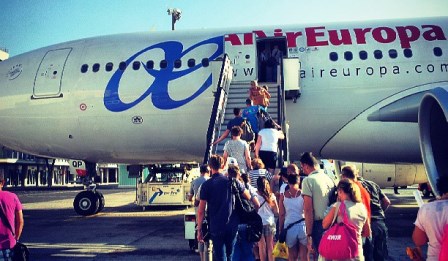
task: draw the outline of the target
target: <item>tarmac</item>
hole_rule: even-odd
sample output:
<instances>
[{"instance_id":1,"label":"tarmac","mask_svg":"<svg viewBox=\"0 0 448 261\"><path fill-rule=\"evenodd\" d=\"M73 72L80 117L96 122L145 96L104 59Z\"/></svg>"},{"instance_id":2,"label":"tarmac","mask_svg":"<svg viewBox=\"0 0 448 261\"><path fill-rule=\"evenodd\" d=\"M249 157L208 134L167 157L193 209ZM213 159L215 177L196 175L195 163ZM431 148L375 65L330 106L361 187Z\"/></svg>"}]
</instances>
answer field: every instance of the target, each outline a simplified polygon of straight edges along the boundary
<instances>
[{"instance_id":1,"label":"tarmac","mask_svg":"<svg viewBox=\"0 0 448 261\"><path fill-rule=\"evenodd\" d=\"M106 206L103 212L87 217L78 216L73 209L73 199L81 188L36 190L29 188L15 189L15 193L19 196L24 208L25 226L21 241L28 245L31 251L32 260L199 260L198 254L190 251L188 241L184 239L183 214L193 211L184 207L152 207L145 211L135 204L135 189L130 188L126 189L106 188L100 189L106 200ZM405 250L407 246L414 246L411 237L418 208L413 195L416 187L411 187L407 189L400 189L400 195L393 194L393 189L384 189L385 193L393 203L386 213L389 236L388 240L390 260L396 261L409 259L406 255Z\"/></svg>"}]
</instances>

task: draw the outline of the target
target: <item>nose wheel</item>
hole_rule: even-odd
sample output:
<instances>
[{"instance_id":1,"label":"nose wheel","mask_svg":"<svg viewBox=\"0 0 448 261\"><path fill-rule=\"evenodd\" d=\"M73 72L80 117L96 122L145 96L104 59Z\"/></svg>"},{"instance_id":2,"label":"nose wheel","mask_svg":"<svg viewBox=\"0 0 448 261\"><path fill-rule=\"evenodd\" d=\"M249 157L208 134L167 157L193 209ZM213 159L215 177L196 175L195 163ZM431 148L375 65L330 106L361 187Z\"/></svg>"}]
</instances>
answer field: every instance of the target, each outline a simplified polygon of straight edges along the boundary
<instances>
[{"instance_id":1,"label":"nose wheel","mask_svg":"<svg viewBox=\"0 0 448 261\"><path fill-rule=\"evenodd\" d=\"M99 212L104 208L105 202L103 194L100 192L92 190L87 190L79 193L77 195L74 200L73 204L75 212L80 215L85 216L87 216L95 214Z\"/></svg>"}]
</instances>

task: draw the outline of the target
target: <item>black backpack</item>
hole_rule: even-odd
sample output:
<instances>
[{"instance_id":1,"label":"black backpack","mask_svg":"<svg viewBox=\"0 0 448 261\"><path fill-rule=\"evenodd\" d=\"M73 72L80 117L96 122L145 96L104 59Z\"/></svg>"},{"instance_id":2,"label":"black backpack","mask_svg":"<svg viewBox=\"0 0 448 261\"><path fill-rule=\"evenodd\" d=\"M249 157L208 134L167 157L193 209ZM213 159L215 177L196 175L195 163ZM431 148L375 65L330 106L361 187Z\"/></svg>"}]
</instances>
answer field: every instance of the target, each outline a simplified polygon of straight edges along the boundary
<instances>
[{"instance_id":1,"label":"black backpack","mask_svg":"<svg viewBox=\"0 0 448 261\"><path fill-rule=\"evenodd\" d=\"M247 143L251 143L255 141L255 134L249 122L245 119L244 119L240 126L242 128L243 132L241 136L241 139L247 142Z\"/></svg>"},{"instance_id":2,"label":"black backpack","mask_svg":"<svg viewBox=\"0 0 448 261\"><path fill-rule=\"evenodd\" d=\"M236 212L239 217L241 224L247 224L247 230L246 228L247 236L247 240L250 242L258 242L260 239L262 234L263 226L261 217L258 215L257 211L251 201L241 197L236 184L237 180L233 177L230 182L231 186L232 197L234 201L234 206L232 210Z\"/></svg>"}]
</instances>

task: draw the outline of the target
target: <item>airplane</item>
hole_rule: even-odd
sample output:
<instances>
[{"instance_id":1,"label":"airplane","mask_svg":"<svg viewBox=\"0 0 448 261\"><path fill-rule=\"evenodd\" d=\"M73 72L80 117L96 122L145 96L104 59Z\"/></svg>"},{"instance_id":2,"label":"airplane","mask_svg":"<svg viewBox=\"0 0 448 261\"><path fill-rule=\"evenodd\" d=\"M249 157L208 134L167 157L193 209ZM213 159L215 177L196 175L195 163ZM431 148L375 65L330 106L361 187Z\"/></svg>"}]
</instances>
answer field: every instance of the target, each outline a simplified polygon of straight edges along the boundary
<instances>
[{"instance_id":1,"label":"airplane","mask_svg":"<svg viewBox=\"0 0 448 261\"><path fill-rule=\"evenodd\" d=\"M250 81L256 79L266 82L277 94L276 106L270 105L269 110L274 114L288 137L281 147L281 157L291 161L297 160L301 152L310 151L320 158L360 162L424 164L430 183L434 188L437 177L448 177L448 47L447 43L448 21L446 17L429 18L275 26L270 27L135 33L94 37L57 44L14 56L0 63L0 144L8 148L46 157L58 157L85 161L87 173L93 173L97 162L131 163L130 172L138 171L142 164L178 162L187 163L205 162L210 154L216 152L217 148L208 146L217 138L227 110L244 101ZM283 53L282 63L268 70L262 63L260 54L265 49L272 50L276 44ZM100 197L85 193L74 205L83 200L84 215L97 213ZM237 99L231 97L239 92Z\"/></svg>"}]
</instances>

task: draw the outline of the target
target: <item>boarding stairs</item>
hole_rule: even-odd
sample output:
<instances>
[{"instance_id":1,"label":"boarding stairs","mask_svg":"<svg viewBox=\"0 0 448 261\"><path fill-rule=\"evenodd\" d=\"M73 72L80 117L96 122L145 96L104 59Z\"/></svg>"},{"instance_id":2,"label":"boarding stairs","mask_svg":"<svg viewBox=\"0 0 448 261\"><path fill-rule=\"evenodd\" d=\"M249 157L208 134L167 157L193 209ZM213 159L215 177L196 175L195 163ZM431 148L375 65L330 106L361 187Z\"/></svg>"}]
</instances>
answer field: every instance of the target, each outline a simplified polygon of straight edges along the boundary
<instances>
[{"instance_id":1,"label":"boarding stairs","mask_svg":"<svg viewBox=\"0 0 448 261\"><path fill-rule=\"evenodd\" d=\"M238 82L230 84L228 96L226 110L225 108L224 120L219 129L217 138L227 129L227 124L230 120L234 118L233 109L236 108L241 108L243 111L246 107L245 100L250 97L248 91L250 87L250 81L248 82ZM269 87L269 91L271 95L270 104L267 110L271 117L278 123L278 90L279 86L273 83L266 84L261 82L259 85L266 85ZM223 151L224 145L231 137L230 133L229 136L218 144L217 143L215 153L223 156Z\"/></svg>"},{"instance_id":2,"label":"boarding stairs","mask_svg":"<svg viewBox=\"0 0 448 261\"><path fill-rule=\"evenodd\" d=\"M222 62L221 71L215 96L215 102L212 111L209 127L207 133L207 148L204 157L203 163L208 163L209 157L213 154L223 155L223 150L225 142L230 139L230 135L218 144L214 146L210 144L220 137L227 127L227 123L234 118L233 109L237 107L242 109L246 108L245 102L249 95L250 81L232 81L232 67L229 59L226 54ZM286 135L286 139L279 141L278 167L283 166L288 160L288 138L285 110L285 96L288 96L285 90L283 67L279 66L279 71L276 82L264 83L260 81L259 86L267 85L271 94L270 103L267 109L269 114L282 128ZM298 74L292 77L298 78ZM297 74L299 70L294 70ZM294 99L295 102L299 94Z\"/></svg>"}]
</instances>

